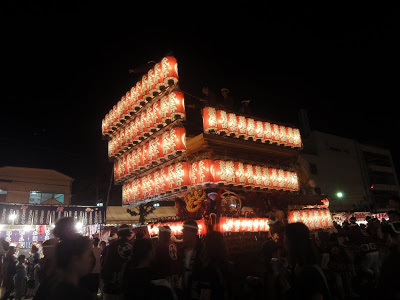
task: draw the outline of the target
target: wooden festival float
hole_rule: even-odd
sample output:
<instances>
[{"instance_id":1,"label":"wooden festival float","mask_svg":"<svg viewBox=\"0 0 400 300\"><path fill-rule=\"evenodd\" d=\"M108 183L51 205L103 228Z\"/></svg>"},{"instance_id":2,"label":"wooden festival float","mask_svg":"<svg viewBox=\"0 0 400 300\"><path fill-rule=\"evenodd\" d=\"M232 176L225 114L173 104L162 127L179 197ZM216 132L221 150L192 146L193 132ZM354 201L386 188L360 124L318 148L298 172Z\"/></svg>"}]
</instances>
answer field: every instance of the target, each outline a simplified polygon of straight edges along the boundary
<instances>
[{"instance_id":1,"label":"wooden festival float","mask_svg":"<svg viewBox=\"0 0 400 300\"><path fill-rule=\"evenodd\" d=\"M147 225L150 235L157 235L159 224L170 225L173 235L180 235L183 221L190 218L198 220L200 236L206 234L207 230L219 230L226 236L231 252L249 251L259 249L260 244L267 236L269 229L268 218L275 217L285 222L303 221L310 229L328 228L333 224L326 197L322 195L303 195L300 191L303 176L299 172L299 160L302 143L299 129L270 121L262 120L216 107L206 107L201 110L203 121L203 133L189 136L185 133L192 120L186 118L184 94L179 86L178 65L174 57L167 56L155 64L112 108L102 121L102 134L108 141L108 155L114 162L114 183L122 185L122 205L130 209L153 210L153 203L164 201L175 201L177 215L167 222L162 220Z\"/></svg>"}]
</instances>

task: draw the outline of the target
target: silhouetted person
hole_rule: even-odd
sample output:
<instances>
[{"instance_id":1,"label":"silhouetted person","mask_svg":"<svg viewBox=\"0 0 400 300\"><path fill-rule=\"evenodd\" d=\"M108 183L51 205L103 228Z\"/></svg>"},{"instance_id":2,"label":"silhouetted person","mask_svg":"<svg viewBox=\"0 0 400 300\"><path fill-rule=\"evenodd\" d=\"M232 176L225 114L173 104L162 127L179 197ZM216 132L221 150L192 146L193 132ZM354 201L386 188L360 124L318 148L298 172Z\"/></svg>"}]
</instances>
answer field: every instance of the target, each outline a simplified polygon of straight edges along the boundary
<instances>
[{"instance_id":1,"label":"silhouetted person","mask_svg":"<svg viewBox=\"0 0 400 300\"><path fill-rule=\"evenodd\" d=\"M229 89L225 88L222 88L221 91L222 98L221 105L222 106L226 109L229 110L233 110L234 108L234 100L230 94L230 93Z\"/></svg>"},{"instance_id":2,"label":"silhouetted person","mask_svg":"<svg viewBox=\"0 0 400 300\"><path fill-rule=\"evenodd\" d=\"M208 85L203 85L201 91L204 96L204 97L200 99L200 100L202 107L208 107L206 106L215 107L218 103L217 98L215 93L211 89Z\"/></svg>"},{"instance_id":3,"label":"silhouetted person","mask_svg":"<svg viewBox=\"0 0 400 300\"><path fill-rule=\"evenodd\" d=\"M240 102L242 103L241 104L238 111L240 113L247 114L251 114L251 109L249 105L250 104L250 100L244 100Z\"/></svg>"}]
</instances>

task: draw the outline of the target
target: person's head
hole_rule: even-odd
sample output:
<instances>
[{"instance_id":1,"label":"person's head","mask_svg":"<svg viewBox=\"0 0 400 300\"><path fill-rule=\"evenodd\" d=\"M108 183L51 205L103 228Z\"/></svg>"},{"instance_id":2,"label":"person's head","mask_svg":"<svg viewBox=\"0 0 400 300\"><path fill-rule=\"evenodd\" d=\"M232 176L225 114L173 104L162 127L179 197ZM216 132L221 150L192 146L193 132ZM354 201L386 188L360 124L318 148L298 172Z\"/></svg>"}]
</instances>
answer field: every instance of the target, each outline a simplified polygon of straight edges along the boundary
<instances>
[{"instance_id":1,"label":"person's head","mask_svg":"<svg viewBox=\"0 0 400 300\"><path fill-rule=\"evenodd\" d=\"M131 237L132 233L131 227L130 226L126 224L123 224L119 227L118 232L118 238L123 240L127 240Z\"/></svg>"},{"instance_id":2,"label":"person's head","mask_svg":"<svg viewBox=\"0 0 400 300\"><path fill-rule=\"evenodd\" d=\"M61 218L56 222L55 227L53 231L54 236L60 240L69 239L74 238L79 235L77 231L76 230L76 223L74 218L72 217L64 217L62 218Z\"/></svg>"},{"instance_id":3,"label":"person's head","mask_svg":"<svg viewBox=\"0 0 400 300\"><path fill-rule=\"evenodd\" d=\"M225 241L221 232L215 231L209 231L205 237L204 245L201 256L204 265L220 265L224 263L228 260L228 252L227 247Z\"/></svg>"},{"instance_id":4,"label":"person's head","mask_svg":"<svg viewBox=\"0 0 400 300\"><path fill-rule=\"evenodd\" d=\"M92 260L91 256L92 246L90 239L84 236L78 236L73 239L68 239L62 240L56 245L55 250L56 266L61 272L67 273L76 277L76 278L80 278L89 273L91 265Z\"/></svg>"},{"instance_id":5,"label":"person's head","mask_svg":"<svg viewBox=\"0 0 400 300\"><path fill-rule=\"evenodd\" d=\"M222 96L225 98L229 96L229 89L226 88L222 88L221 91Z\"/></svg>"},{"instance_id":6,"label":"person's head","mask_svg":"<svg viewBox=\"0 0 400 300\"><path fill-rule=\"evenodd\" d=\"M100 243L100 248L103 250L106 246L107 245L105 241L103 239Z\"/></svg>"},{"instance_id":7,"label":"person's head","mask_svg":"<svg viewBox=\"0 0 400 300\"><path fill-rule=\"evenodd\" d=\"M312 244L310 237L310 232L307 226L300 222L295 223L287 224L284 236L284 241L290 263L294 266L297 264L301 265L310 264L315 264L317 260L315 249Z\"/></svg>"},{"instance_id":8,"label":"person's head","mask_svg":"<svg viewBox=\"0 0 400 300\"><path fill-rule=\"evenodd\" d=\"M31 252L33 253L37 253L39 250L37 246L33 244L32 244L31 248Z\"/></svg>"},{"instance_id":9,"label":"person's head","mask_svg":"<svg viewBox=\"0 0 400 300\"><path fill-rule=\"evenodd\" d=\"M205 85L203 85L201 90L204 95L208 95L209 93L209 87Z\"/></svg>"},{"instance_id":10,"label":"person's head","mask_svg":"<svg viewBox=\"0 0 400 300\"><path fill-rule=\"evenodd\" d=\"M196 221L189 219L191 220L186 220L183 224L182 234L183 240L184 243L188 243L190 244L195 243L195 242L197 239L198 225Z\"/></svg>"},{"instance_id":11,"label":"person's head","mask_svg":"<svg viewBox=\"0 0 400 300\"><path fill-rule=\"evenodd\" d=\"M100 242L99 238L95 237L94 239L93 237L93 245L94 247L98 247L99 246L99 242Z\"/></svg>"},{"instance_id":12,"label":"person's head","mask_svg":"<svg viewBox=\"0 0 400 300\"><path fill-rule=\"evenodd\" d=\"M137 233L135 238L136 240L145 238L146 234L144 230L140 229Z\"/></svg>"},{"instance_id":13,"label":"person's head","mask_svg":"<svg viewBox=\"0 0 400 300\"><path fill-rule=\"evenodd\" d=\"M171 236L171 228L168 226L159 226L158 229L159 229L159 233L158 238L159 242L164 243L169 241Z\"/></svg>"},{"instance_id":14,"label":"person's head","mask_svg":"<svg viewBox=\"0 0 400 300\"><path fill-rule=\"evenodd\" d=\"M351 218L350 216L350 220L349 218L351 224L356 224L356 219L353 215Z\"/></svg>"},{"instance_id":15,"label":"person's head","mask_svg":"<svg viewBox=\"0 0 400 300\"><path fill-rule=\"evenodd\" d=\"M52 239L47 240L43 242L42 247L43 251L43 255L47 258L53 258L54 256L55 250L55 246L56 246L58 242L56 239L52 238Z\"/></svg>"},{"instance_id":16,"label":"person's head","mask_svg":"<svg viewBox=\"0 0 400 300\"><path fill-rule=\"evenodd\" d=\"M133 246L132 253L132 262L134 266L143 265L149 265L154 257L153 244L152 240L148 238L141 238L143 239L136 240Z\"/></svg>"},{"instance_id":17,"label":"person's head","mask_svg":"<svg viewBox=\"0 0 400 300\"><path fill-rule=\"evenodd\" d=\"M24 255L19 255L17 259L20 264L23 264L25 262L26 256Z\"/></svg>"}]
</instances>

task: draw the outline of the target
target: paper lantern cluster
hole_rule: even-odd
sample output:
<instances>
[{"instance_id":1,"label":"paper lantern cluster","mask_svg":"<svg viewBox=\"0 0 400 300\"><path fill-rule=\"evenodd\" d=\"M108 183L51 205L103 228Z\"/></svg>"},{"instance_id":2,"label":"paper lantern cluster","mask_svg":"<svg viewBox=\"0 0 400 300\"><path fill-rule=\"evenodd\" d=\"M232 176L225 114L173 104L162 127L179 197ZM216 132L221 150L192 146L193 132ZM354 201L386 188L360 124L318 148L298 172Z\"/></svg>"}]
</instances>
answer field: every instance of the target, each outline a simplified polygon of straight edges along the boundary
<instances>
[{"instance_id":1,"label":"paper lantern cluster","mask_svg":"<svg viewBox=\"0 0 400 300\"><path fill-rule=\"evenodd\" d=\"M280 145L293 148L302 148L302 143L299 129L258 120L239 115L212 107L205 107L202 111L204 133L213 134L225 135L236 138L241 138L248 140L259 141L263 143L268 143Z\"/></svg>"},{"instance_id":2,"label":"paper lantern cluster","mask_svg":"<svg viewBox=\"0 0 400 300\"><path fill-rule=\"evenodd\" d=\"M227 232L264 232L269 231L268 218L238 218L224 217L220 217L220 222L219 224L220 228L220 232L224 233Z\"/></svg>"},{"instance_id":3,"label":"paper lantern cluster","mask_svg":"<svg viewBox=\"0 0 400 300\"><path fill-rule=\"evenodd\" d=\"M181 235L182 233L183 225L184 221L181 221L177 222L172 222L162 223L160 222L147 225L148 231L151 236L158 235L159 231L158 227L161 226L169 226L171 230L171 235ZM198 225L198 230L197 234L200 235L205 235L206 233L206 225L205 227L204 222L201 218L200 220L196 220L196 221Z\"/></svg>"},{"instance_id":4,"label":"paper lantern cluster","mask_svg":"<svg viewBox=\"0 0 400 300\"><path fill-rule=\"evenodd\" d=\"M165 131L128 152L118 157L118 158L114 163L114 178L116 182L130 178L136 172L145 170L165 161L176 157L182 154L186 151L186 130L182 127L175 127Z\"/></svg>"},{"instance_id":5,"label":"paper lantern cluster","mask_svg":"<svg viewBox=\"0 0 400 300\"><path fill-rule=\"evenodd\" d=\"M178 75L178 67L177 60L171 56L165 57L144 75L142 77L118 102L106 115L102 122L102 132L103 136L107 136L116 131L118 127L125 123L130 117L161 93L168 87L177 83L179 78Z\"/></svg>"},{"instance_id":6,"label":"paper lantern cluster","mask_svg":"<svg viewBox=\"0 0 400 300\"><path fill-rule=\"evenodd\" d=\"M113 134L108 142L108 153L109 157L115 157L120 155L135 145L140 143L168 124L175 121L175 120L185 118L184 96L182 92L175 91L164 96L150 105L132 120Z\"/></svg>"},{"instance_id":7,"label":"paper lantern cluster","mask_svg":"<svg viewBox=\"0 0 400 300\"><path fill-rule=\"evenodd\" d=\"M329 209L307 209L303 210L296 210L288 212L288 219L290 223L301 222L305 224L310 230L313 229L328 228L333 226L333 222L331 214Z\"/></svg>"},{"instance_id":8,"label":"paper lantern cluster","mask_svg":"<svg viewBox=\"0 0 400 300\"><path fill-rule=\"evenodd\" d=\"M164 197L187 188L205 184L212 183L270 190L299 191L299 185L297 173L286 170L246 164L239 162L216 160L201 160L191 164L187 162L182 162L165 167L157 171L132 181L123 185L123 204L127 204L134 201L150 199L154 197Z\"/></svg>"}]
</instances>

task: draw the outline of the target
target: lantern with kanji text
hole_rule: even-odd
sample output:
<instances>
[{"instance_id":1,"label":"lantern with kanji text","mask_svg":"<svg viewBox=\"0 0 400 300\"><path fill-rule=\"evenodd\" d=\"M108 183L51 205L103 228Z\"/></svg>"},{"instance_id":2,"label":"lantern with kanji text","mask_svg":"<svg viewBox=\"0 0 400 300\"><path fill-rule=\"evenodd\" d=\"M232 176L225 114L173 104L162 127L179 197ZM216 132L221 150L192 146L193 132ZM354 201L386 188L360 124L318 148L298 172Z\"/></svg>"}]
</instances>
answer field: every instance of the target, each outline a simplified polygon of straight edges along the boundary
<instances>
[{"instance_id":1,"label":"lantern with kanji text","mask_svg":"<svg viewBox=\"0 0 400 300\"><path fill-rule=\"evenodd\" d=\"M154 69L154 73L156 88L159 93L165 90L166 83L165 85L161 62L159 62L155 64Z\"/></svg>"},{"instance_id":2,"label":"lantern with kanji text","mask_svg":"<svg viewBox=\"0 0 400 300\"><path fill-rule=\"evenodd\" d=\"M238 132L238 137L241 138L245 138L247 134L247 126L246 117L244 116L237 116Z\"/></svg>"},{"instance_id":3,"label":"lantern with kanji text","mask_svg":"<svg viewBox=\"0 0 400 300\"><path fill-rule=\"evenodd\" d=\"M182 92L175 91L170 93L169 92L168 98L169 100L170 112L172 120L183 118L185 117L185 111L184 96Z\"/></svg>"},{"instance_id":4,"label":"lantern with kanji text","mask_svg":"<svg viewBox=\"0 0 400 300\"><path fill-rule=\"evenodd\" d=\"M170 85L176 84L178 81L178 64L176 58L175 58L171 56L166 56L168 57L164 57L161 61L161 64L164 82L167 86Z\"/></svg>"},{"instance_id":5,"label":"lantern with kanji text","mask_svg":"<svg viewBox=\"0 0 400 300\"><path fill-rule=\"evenodd\" d=\"M175 164L176 187L175 189L180 190L185 189L189 186L191 185L190 174L190 168L191 166L189 162L179 162Z\"/></svg>"},{"instance_id":6,"label":"lantern with kanji text","mask_svg":"<svg viewBox=\"0 0 400 300\"><path fill-rule=\"evenodd\" d=\"M206 107L202 109L203 123L203 128L205 133L212 133L216 131L217 129L217 116L216 109L212 107Z\"/></svg>"},{"instance_id":7,"label":"lantern with kanji text","mask_svg":"<svg viewBox=\"0 0 400 300\"><path fill-rule=\"evenodd\" d=\"M174 156L182 154L186 149L186 133L185 128L181 127L175 127L170 129L170 140L171 154Z\"/></svg>"},{"instance_id":8,"label":"lantern with kanji text","mask_svg":"<svg viewBox=\"0 0 400 300\"><path fill-rule=\"evenodd\" d=\"M237 121L237 117L235 113L228 113L228 132L229 136L234 137L238 135L238 128Z\"/></svg>"}]
</instances>

